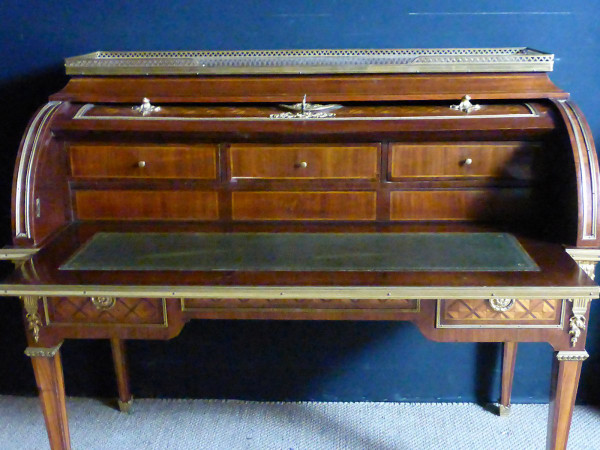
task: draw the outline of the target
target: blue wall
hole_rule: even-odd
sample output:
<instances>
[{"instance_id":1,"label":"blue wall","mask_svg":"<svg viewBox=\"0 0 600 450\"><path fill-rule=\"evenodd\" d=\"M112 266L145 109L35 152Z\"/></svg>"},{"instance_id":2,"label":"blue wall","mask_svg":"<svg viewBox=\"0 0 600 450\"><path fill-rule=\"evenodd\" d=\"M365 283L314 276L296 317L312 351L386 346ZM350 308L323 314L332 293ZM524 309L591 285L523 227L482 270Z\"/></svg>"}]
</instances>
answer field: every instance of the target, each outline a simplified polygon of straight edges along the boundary
<instances>
[{"instance_id":1,"label":"blue wall","mask_svg":"<svg viewBox=\"0 0 600 450\"><path fill-rule=\"evenodd\" d=\"M51 0L40 1L4 0L0 6L0 169L0 231L3 242L9 239L10 178L18 142L29 117L45 98L66 82L61 64L64 57L100 50L324 48L492 47L524 45L557 54L553 80L582 107L596 136L600 136L599 73L600 37L597 17L599 1L569 2L553 0L511 1L396 1L392 0L278 1L215 1L147 0L143 2ZM130 342L134 392L138 396L186 396L267 399L447 401L491 401L499 396L500 345L446 344L428 342L408 323L209 322L196 321L188 325L180 338L166 343ZM68 342L63 348L67 392L71 395L113 395L112 370L107 342ZM33 393L35 385L27 359L22 355L24 343L19 304L13 299L0 299L0 393ZM546 344L521 344L519 352L514 390L514 402L543 402L547 400L552 351ZM600 372L600 303L593 308L587 347L592 356L584 365L579 401L600 403L600 386L594 382Z\"/></svg>"}]
</instances>

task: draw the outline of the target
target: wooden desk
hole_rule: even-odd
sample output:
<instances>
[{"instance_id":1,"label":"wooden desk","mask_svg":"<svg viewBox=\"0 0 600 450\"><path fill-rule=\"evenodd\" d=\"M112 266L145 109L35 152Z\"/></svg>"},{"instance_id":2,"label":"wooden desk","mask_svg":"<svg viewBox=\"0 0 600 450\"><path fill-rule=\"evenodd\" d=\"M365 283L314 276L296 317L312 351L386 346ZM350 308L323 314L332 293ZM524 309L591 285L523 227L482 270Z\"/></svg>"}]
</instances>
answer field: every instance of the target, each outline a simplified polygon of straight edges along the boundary
<instances>
[{"instance_id":1,"label":"wooden desk","mask_svg":"<svg viewBox=\"0 0 600 450\"><path fill-rule=\"evenodd\" d=\"M16 165L13 198L14 248L5 250L5 257L21 260L16 270L0 287L0 295L22 297L29 347L52 448L70 448L59 347L65 338L111 339L121 408L127 410L131 402L124 339L173 339L190 319L400 320L413 322L428 339L447 342L505 342L501 412L508 413L517 342L547 342L556 350L554 392L548 431L548 448L565 449L585 345L589 301L597 297L600 289L565 251L567 245L588 274L598 254L598 166L591 135L581 113L547 77L551 56L528 50L495 49L458 55L422 51L426 62L399 50L389 62L386 51L361 52L237 54L93 55L67 61L72 81L35 115L25 135ZM340 103L323 107L301 101L306 93L311 102ZM323 66L323 57L342 64Z\"/></svg>"}]
</instances>

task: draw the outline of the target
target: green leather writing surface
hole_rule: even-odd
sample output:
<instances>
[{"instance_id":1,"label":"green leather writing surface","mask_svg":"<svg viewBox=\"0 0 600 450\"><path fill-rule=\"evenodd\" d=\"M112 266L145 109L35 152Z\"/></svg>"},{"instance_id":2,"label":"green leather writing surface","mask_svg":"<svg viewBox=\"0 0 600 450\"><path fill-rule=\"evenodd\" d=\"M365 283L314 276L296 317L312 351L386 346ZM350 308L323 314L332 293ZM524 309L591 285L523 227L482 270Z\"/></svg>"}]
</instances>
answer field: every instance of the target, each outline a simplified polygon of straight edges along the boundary
<instances>
[{"instance_id":1,"label":"green leather writing surface","mask_svg":"<svg viewBox=\"0 0 600 450\"><path fill-rule=\"evenodd\" d=\"M96 234L65 263L61 266L60 270L89 270L112 271L126 270L227 271L525 271L538 270L537 266L513 236L506 233L107 233Z\"/></svg>"}]
</instances>

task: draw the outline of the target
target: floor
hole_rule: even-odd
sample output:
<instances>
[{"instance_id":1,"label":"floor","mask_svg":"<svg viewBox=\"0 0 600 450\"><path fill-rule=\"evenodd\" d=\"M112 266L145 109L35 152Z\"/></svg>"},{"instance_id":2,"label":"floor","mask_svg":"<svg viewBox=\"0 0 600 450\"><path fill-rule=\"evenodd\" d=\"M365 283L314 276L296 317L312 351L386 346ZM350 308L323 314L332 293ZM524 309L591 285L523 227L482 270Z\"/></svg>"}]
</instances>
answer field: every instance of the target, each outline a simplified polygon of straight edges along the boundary
<instances>
[{"instance_id":1,"label":"floor","mask_svg":"<svg viewBox=\"0 0 600 450\"><path fill-rule=\"evenodd\" d=\"M513 405L510 417L500 417L478 405L458 403L320 403L316 402L280 403L210 400L136 399L132 414L119 413L109 401L83 398L67 398L73 449L97 450L116 449L209 449L213 450L260 449L294 450L313 449L358 449L362 450L439 449L457 450L514 449L524 450L544 449L548 405ZM43 449L48 447L43 418L36 398L0 396L0 446L2 450ZM568 449L600 449L600 409L587 406L576 406Z\"/></svg>"}]
</instances>

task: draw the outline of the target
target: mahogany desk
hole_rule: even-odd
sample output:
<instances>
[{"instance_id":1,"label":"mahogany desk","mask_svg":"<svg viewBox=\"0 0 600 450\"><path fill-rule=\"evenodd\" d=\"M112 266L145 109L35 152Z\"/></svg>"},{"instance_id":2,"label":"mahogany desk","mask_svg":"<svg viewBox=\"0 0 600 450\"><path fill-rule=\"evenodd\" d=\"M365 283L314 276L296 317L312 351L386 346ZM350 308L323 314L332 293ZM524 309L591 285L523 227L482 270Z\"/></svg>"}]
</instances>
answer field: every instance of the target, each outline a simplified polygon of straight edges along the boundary
<instances>
[{"instance_id":1,"label":"mahogany desk","mask_svg":"<svg viewBox=\"0 0 600 450\"><path fill-rule=\"evenodd\" d=\"M556 352L547 446L552 449L565 449L585 347L589 303L600 291L590 277L598 257L598 164L590 131L581 113L547 77L553 56L523 48L426 50L98 53L67 60L71 82L36 113L24 136L15 170L13 197L13 247L4 250L4 257L17 261L16 271L0 286L0 295L22 297L29 348L52 449L70 448L60 350L63 339L90 338L111 340L122 411L131 405L124 341L128 339L171 339L192 319L400 320L413 322L429 340L448 342L504 342L501 413L508 413L517 342L548 342Z\"/></svg>"}]
</instances>

